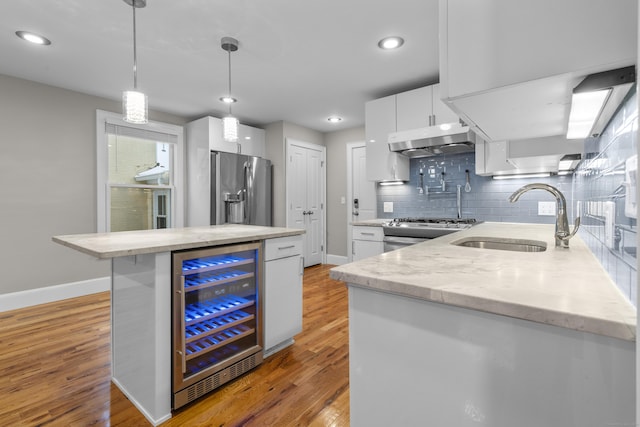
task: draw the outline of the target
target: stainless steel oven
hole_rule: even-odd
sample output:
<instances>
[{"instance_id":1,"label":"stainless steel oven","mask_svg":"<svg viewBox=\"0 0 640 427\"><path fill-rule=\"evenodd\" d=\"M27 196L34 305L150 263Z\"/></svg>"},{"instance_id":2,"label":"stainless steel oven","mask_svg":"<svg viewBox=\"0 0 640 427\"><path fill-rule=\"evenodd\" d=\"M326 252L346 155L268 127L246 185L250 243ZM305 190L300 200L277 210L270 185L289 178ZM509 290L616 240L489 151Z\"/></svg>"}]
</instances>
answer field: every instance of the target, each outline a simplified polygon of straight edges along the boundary
<instances>
[{"instance_id":1,"label":"stainless steel oven","mask_svg":"<svg viewBox=\"0 0 640 427\"><path fill-rule=\"evenodd\" d=\"M462 230L467 229L478 222L474 219L450 218L396 218L383 225L384 236L383 241L384 252L388 252Z\"/></svg>"},{"instance_id":2,"label":"stainless steel oven","mask_svg":"<svg viewBox=\"0 0 640 427\"><path fill-rule=\"evenodd\" d=\"M415 237L389 236L384 236L383 240L383 244L384 252L388 252L419 243L430 239Z\"/></svg>"}]
</instances>

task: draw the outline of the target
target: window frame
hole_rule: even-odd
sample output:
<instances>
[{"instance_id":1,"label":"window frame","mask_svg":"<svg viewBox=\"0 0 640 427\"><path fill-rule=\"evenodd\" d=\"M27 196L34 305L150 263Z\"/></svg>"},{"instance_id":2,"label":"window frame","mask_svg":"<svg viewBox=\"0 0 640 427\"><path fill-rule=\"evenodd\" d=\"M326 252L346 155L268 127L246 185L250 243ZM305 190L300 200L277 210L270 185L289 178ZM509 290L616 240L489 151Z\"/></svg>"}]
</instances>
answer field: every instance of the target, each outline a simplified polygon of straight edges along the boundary
<instances>
[{"instance_id":1,"label":"window frame","mask_svg":"<svg viewBox=\"0 0 640 427\"><path fill-rule=\"evenodd\" d=\"M173 135L176 139L172 161L173 169L173 186L153 186L158 189L172 189L171 202L171 209L169 215L171 219L171 228L179 228L184 227L185 213L184 197L185 193L184 181L184 130L182 126L154 121L149 121L149 124L139 125L125 122L120 114L96 109L96 159L97 193L97 232L110 232L110 187L115 186L122 186L121 184L109 184L109 171L108 134L106 130L107 125L113 125ZM133 184L125 187L139 187Z\"/></svg>"}]
</instances>

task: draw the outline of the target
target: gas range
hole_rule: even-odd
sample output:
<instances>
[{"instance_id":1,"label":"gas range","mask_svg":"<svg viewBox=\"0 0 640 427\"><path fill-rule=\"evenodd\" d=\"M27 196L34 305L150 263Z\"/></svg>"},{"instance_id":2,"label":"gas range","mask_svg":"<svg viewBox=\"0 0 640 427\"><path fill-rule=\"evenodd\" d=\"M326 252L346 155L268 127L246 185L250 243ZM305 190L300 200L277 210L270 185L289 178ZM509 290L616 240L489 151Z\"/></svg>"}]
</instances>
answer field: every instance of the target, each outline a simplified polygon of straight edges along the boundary
<instances>
[{"instance_id":1,"label":"gas range","mask_svg":"<svg viewBox=\"0 0 640 427\"><path fill-rule=\"evenodd\" d=\"M384 236L412 237L424 239L431 239L455 232L470 228L478 222L474 219L469 218L395 218L383 224Z\"/></svg>"}]
</instances>

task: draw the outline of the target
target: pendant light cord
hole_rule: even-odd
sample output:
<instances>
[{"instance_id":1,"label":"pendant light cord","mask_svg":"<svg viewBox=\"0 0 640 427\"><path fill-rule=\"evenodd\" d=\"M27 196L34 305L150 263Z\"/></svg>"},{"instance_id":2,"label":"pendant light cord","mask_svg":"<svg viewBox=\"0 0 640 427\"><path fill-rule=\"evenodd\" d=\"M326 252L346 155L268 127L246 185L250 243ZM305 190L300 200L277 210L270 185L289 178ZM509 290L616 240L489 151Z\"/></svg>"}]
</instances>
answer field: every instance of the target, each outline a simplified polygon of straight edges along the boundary
<instances>
[{"instance_id":1,"label":"pendant light cord","mask_svg":"<svg viewBox=\"0 0 640 427\"><path fill-rule=\"evenodd\" d=\"M232 98L231 91L231 48L227 49L228 55L228 96ZM232 108L232 102L230 102L229 105L229 113L231 116Z\"/></svg>"},{"instance_id":2,"label":"pendant light cord","mask_svg":"<svg viewBox=\"0 0 640 427\"><path fill-rule=\"evenodd\" d=\"M134 90L137 90L137 57L136 34L136 24L135 9L136 11L135 1L132 2L133 16L133 63L134 85Z\"/></svg>"}]
</instances>

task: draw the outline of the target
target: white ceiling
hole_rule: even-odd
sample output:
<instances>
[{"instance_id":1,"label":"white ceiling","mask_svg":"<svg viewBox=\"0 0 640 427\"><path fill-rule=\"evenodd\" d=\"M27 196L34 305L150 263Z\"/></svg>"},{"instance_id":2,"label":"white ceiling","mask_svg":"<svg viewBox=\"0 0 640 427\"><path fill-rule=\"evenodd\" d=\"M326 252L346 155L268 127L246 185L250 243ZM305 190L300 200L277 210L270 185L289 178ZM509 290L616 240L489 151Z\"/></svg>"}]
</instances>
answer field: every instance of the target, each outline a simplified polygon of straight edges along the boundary
<instances>
[{"instance_id":1,"label":"white ceiling","mask_svg":"<svg viewBox=\"0 0 640 427\"><path fill-rule=\"evenodd\" d=\"M147 7L136 10L138 58L138 88L148 95L150 108L193 119L207 115L222 116L226 110L218 98L227 92L228 65L227 52L220 48L220 39L227 35L240 40L240 49L231 55L233 95L240 101L232 108L242 123L258 126L283 120L324 132L364 125L364 102L376 98L438 81L438 0L178 0L147 0ZM116 100L120 100L122 91L133 87L132 9L122 0L2 0L0 7L0 73ZM48 47L32 45L14 36L17 30L33 31L49 38L53 43ZM382 51L377 46L378 40L387 35L401 35L406 41L398 51ZM325 118L335 114L345 118L340 124L329 124Z\"/></svg>"}]
</instances>

